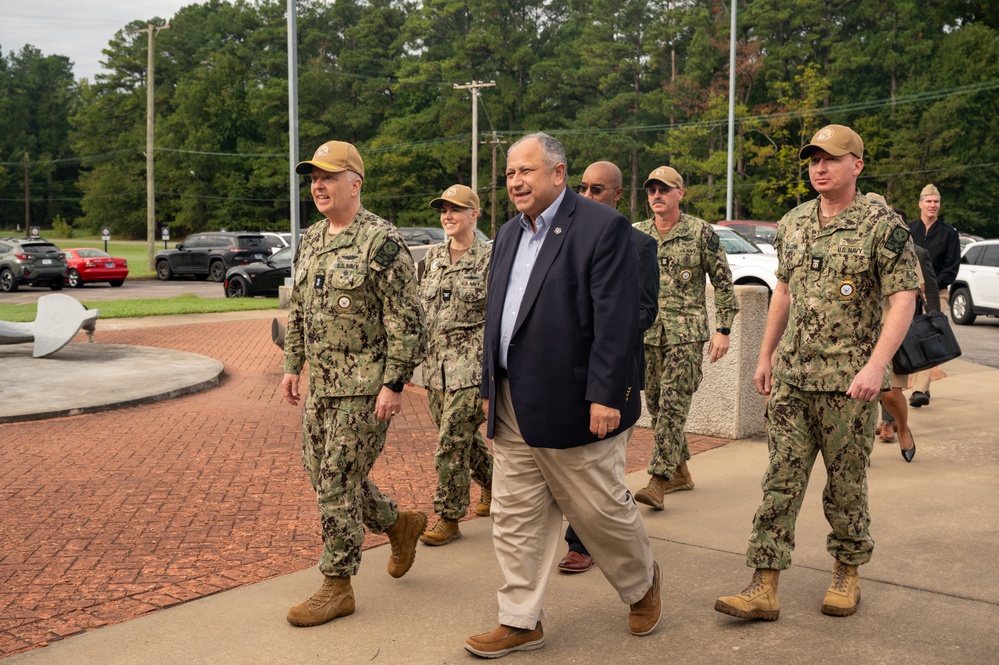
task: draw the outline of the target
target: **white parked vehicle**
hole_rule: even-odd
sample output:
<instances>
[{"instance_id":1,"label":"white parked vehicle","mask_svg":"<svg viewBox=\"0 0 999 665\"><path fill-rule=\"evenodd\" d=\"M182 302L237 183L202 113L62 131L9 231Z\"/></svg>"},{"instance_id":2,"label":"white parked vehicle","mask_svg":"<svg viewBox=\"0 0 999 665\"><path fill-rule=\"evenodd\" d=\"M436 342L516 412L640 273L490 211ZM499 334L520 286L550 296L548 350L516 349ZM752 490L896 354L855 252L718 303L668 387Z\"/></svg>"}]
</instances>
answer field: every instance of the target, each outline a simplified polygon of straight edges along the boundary
<instances>
[{"instance_id":1,"label":"white parked vehicle","mask_svg":"<svg viewBox=\"0 0 999 665\"><path fill-rule=\"evenodd\" d=\"M777 255L765 253L756 245L732 229L717 225L713 226L726 252L729 265L733 275L733 282L737 285L766 285L771 293L777 285L777 278L776 273L778 265Z\"/></svg>"},{"instance_id":2,"label":"white parked vehicle","mask_svg":"<svg viewBox=\"0 0 999 665\"><path fill-rule=\"evenodd\" d=\"M967 245L964 249L958 273L954 283L949 286L949 303L952 321L959 325L971 325L979 315L992 316L999 316L999 240L982 240Z\"/></svg>"}]
</instances>

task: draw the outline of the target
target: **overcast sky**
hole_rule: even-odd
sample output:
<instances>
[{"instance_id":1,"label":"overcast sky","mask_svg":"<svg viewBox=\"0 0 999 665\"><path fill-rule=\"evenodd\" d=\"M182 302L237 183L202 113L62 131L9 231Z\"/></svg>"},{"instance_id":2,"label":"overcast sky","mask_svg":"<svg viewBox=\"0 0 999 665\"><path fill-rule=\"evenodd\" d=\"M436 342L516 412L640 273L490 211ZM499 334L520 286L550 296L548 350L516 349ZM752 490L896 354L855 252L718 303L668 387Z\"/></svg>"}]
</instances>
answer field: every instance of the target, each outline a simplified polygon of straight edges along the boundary
<instances>
[{"instance_id":1,"label":"overcast sky","mask_svg":"<svg viewBox=\"0 0 999 665\"><path fill-rule=\"evenodd\" d=\"M155 17L170 20L182 6L200 4L200 0L0 0L0 46L5 58L13 51L18 53L27 43L35 46L45 55L65 55L71 60L76 79L87 78L93 81L95 74L103 70L99 62L104 59L102 52L117 31L134 20L147 21Z\"/></svg>"}]
</instances>

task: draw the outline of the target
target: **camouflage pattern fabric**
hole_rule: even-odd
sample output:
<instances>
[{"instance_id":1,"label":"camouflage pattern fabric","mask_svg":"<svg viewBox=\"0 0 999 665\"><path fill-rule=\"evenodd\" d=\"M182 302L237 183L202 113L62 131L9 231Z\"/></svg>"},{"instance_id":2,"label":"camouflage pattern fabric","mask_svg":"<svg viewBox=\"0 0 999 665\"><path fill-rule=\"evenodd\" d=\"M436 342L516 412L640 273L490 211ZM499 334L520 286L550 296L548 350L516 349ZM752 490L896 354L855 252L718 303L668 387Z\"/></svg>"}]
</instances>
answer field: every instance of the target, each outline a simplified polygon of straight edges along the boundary
<instances>
[{"instance_id":1,"label":"camouflage pattern fabric","mask_svg":"<svg viewBox=\"0 0 999 665\"><path fill-rule=\"evenodd\" d=\"M655 449L648 466L648 473L669 479L675 475L676 468L690 457L685 428L692 398L702 379L703 343L711 337L706 306L706 277L715 289L716 327L731 328L738 309L731 273L723 245L709 223L682 212L676 225L661 238L652 218L635 226L657 240L660 282L657 319L644 335L646 362L646 405L653 422Z\"/></svg>"},{"instance_id":2,"label":"camouflage pattern fabric","mask_svg":"<svg viewBox=\"0 0 999 665\"><path fill-rule=\"evenodd\" d=\"M491 487L492 459L478 428L484 421L480 391L481 362L487 290L486 283L491 247L475 239L467 252L455 262L450 262L450 240L430 247L423 260L425 268L420 287L420 293L427 318L428 346L424 374L432 417L439 431L435 460L438 481L434 500L435 512L442 517L454 520L463 518L470 502L470 483L473 479L482 486Z\"/></svg>"},{"instance_id":3,"label":"camouflage pattern fabric","mask_svg":"<svg viewBox=\"0 0 999 665\"><path fill-rule=\"evenodd\" d=\"M413 260L394 226L362 208L349 225L326 242L326 222L314 223L302 238L295 263L296 273L285 342L285 373L298 374L308 360L310 390L321 396L375 395L385 383L410 380L414 368L423 360L425 344L424 316L418 297Z\"/></svg>"},{"instance_id":4,"label":"camouflage pattern fabric","mask_svg":"<svg viewBox=\"0 0 999 665\"><path fill-rule=\"evenodd\" d=\"M366 525L373 533L382 533L396 521L398 515L397 502L382 494L368 476L385 443L388 421L378 420L374 414L376 396L337 397L318 397L311 392L307 395L303 423L303 463L317 496L324 546L319 567L325 576L355 576L359 568Z\"/></svg>"},{"instance_id":5,"label":"camouflage pattern fabric","mask_svg":"<svg viewBox=\"0 0 999 665\"><path fill-rule=\"evenodd\" d=\"M492 458L479 429L485 418L479 386L451 391L428 389L430 411L435 424L439 429L439 437L434 459L438 480L434 498L434 509L436 514L447 519L458 520L464 518L470 502L470 484L472 480L484 487L491 488L492 480Z\"/></svg>"},{"instance_id":6,"label":"camouflage pattern fabric","mask_svg":"<svg viewBox=\"0 0 999 665\"><path fill-rule=\"evenodd\" d=\"M685 429L692 398L699 386L703 376L702 365L704 350L704 341L685 344L645 347L647 377L659 377L659 381L647 380L645 392L646 406L652 420L655 446L648 468L648 473L669 479L674 476L678 467L685 461L691 459Z\"/></svg>"},{"instance_id":7,"label":"camouflage pattern fabric","mask_svg":"<svg viewBox=\"0 0 999 665\"><path fill-rule=\"evenodd\" d=\"M775 241L779 261L778 278L788 285L791 300L788 322L777 348L773 371L775 379L767 409L770 462L762 483L764 499L756 515L746 561L752 568L788 568L794 543L794 526L815 456L821 451L829 479L822 498L825 515L832 528L826 547L839 562L857 566L870 560L874 544L869 534L866 473L877 415L876 403L856 400L845 395L854 377L868 361L881 332L881 298L918 287L913 246L906 228L890 209L857 193L851 205L821 229L818 222L818 198L793 209L781 220ZM886 368L882 388L889 388L890 375Z\"/></svg>"},{"instance_id":8,"label":"camouflage pattern fabric","mask_svg":"<svg viewBox=\"0 0 999 665\"><path fill-rule=\"evenodd\" d=\"M645 334L644 342L648 346L661 346L669 344L683 344L709 340L713 329L709 328L706 304L706 276L712 283L715 293L716 317L715 328L731 328L738 309L731 273L724 249L717 234L707 222L683 213L675 226L661 239L656 229L654 218L638 223L635 227L651 236L658 242L658 253L660 281L658 318Z\"/></svg>"},{"instance_id":9,"label":"camouflage pattern fabric","mask_svg":"<svg viewBox=\"0 0 999 665\"><path fill-rule=\"evenodd\" d=\"M769 452L769 465L761 484L765 496L756 514L747 552L747 565L754 568L783 570L789 567L794 546L795 522L803 500L810 473L817 454L821 453L827 474L827 483L822 495L823 510L832 529L827 539L827 550L837 560L848 565L862 565L870 560L875 543L870 535L866 470L874 439L873 434L877 416L877 404L853 399L842 393L805 391L779 381L774 384L767 408L767 425Z\"/></svg>"},{"instance_id":10,"label":"camouflage pattern fabric","mask_svg":"<svg viewBox=\"0 0 999 665\"><path fill-rule=\"evenodd\" d=\"M869 360L881 330L881 298L894 293L919 288L915 271L916 259L908 229L890 209L857 193L851 205L821 230L817 221L818 199L808 202L792 210L781 220L774 244L779 259L778 278L788 284L792 302L788 324L778 346L773 372L776 377L803 390L846 392L855 376ZM886 371L884 387L889 387L890 376Z\"/></svg>"},{"instance_id":11,"label":"camouflage pattern fabric","mask_svg":"<svg viewBox=\"0 0 999 665\"><path fill-rule=\"evenodd\" d=\"M309 387L303 419L303 462L318 497L324 545L320 568L325 575L355 575L359 565L365 525L379 533L395 522L398 514L395 502L381 494L367 476L384 445L388 425L374 416L375 401L385 382L408 381L424 354L425 335L423 310L419 302L413 261L395 227L362 208L347 227L327 240L325 220L313 225L301 239L295 264L296 274L285 342L285 373L298 374L308 360Z\"/></svg>"},{"instance_id":12,"label":"camouflage pattern fabric","mask_svg":"<svg viewBox=\"0 0 999 665\"><path fill-rule=\"evenodd\" d=\"M482 348L486 306L487 278L491 247L476 239L466 253L452 265L448 242L435 245L428 250L423 260L426 267L419 289L427 320L428 344L424 373L426 387L441 390L446 387L450 390L480 385Z\"/></svg>"}]
</instances>

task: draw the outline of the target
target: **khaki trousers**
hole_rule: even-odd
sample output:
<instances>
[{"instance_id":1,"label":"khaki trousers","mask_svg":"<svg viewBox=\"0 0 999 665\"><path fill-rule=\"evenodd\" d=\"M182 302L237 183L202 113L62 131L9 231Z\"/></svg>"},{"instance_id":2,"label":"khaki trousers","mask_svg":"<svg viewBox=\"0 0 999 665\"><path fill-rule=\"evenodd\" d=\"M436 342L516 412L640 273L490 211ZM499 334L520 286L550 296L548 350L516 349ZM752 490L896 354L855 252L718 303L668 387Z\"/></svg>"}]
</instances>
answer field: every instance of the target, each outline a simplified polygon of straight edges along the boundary
<instances>
[{"instance_id":1,"label":"khaki trousers","mask_svg":"<svg viewBox=\"0 0 999 665\"><path fill-rule=\"evenodd\" d=\"M567 517L622 601L630 605L641 599L651 586L653 561L649 539L637 506L628 497L624 480L625 450L631 431L594 443L568 449L532 448L524 442L513 411L508 381L499 378L497 384L492 507L494 549L505 582L497 592L500 624L531 629L544 617L543 601L556 558L560 539L563 514Z\"/></svg>"}]
</instances>

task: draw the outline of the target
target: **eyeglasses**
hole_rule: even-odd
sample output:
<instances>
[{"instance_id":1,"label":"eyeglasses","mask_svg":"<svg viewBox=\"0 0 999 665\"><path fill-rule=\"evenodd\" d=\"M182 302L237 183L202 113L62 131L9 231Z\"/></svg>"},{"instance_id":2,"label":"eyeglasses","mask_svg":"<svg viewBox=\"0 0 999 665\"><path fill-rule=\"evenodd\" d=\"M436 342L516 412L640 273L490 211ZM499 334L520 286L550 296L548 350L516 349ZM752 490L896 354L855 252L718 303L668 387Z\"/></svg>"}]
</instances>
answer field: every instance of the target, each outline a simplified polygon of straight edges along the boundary
<instances>
[{"instance_id":1,"label":"eyeglasses","mask_svg":"<svg viewBox=\"0 0 999 665\"><path fill-rule=\"evenodd\" d=\"M591 192L595 196L599 196L606 188L605 186L597 184L590 186L585 183L581 183L577 188L577 192L582 195L586 195L587 191Z\"/></svg>"},{"instance_id":2,"label":"eyeglasses","mask_svg":"<svg viewBox=\"0 0 999 665\"><path fill-rule=\"evenodd\" d=\"M666 194L675 188L664 185L653 185L646 187L647 194L651 196L659 194Z\"/></svg>"}]
</instances>

